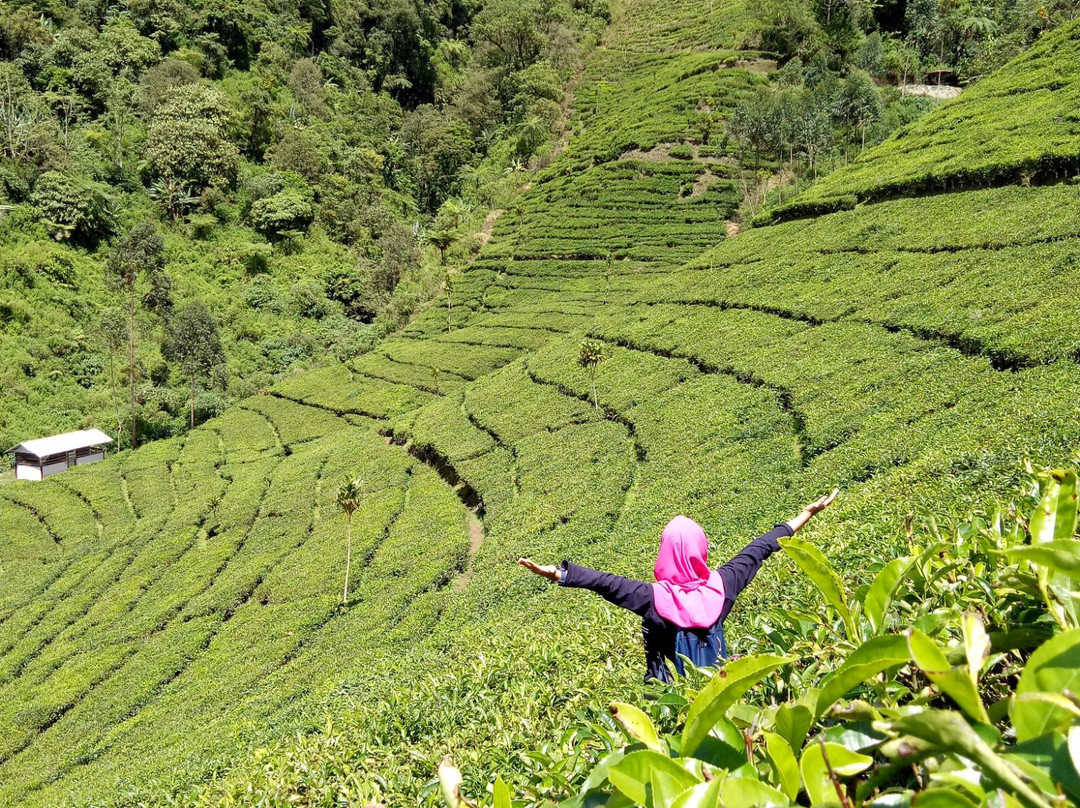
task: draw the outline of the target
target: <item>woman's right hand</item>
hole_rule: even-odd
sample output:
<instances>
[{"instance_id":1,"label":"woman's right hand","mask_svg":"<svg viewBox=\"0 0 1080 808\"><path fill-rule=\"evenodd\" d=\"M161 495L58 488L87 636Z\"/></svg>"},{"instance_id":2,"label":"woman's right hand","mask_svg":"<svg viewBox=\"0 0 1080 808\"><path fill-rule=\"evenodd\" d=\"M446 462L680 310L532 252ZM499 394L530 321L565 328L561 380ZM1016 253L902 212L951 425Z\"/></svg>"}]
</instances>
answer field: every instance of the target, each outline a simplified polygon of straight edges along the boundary
<instances>
[{"instance_id":1,"label":"woman's right hand","mask_svg":"<svg viewBox=\"0 0 1080 808\"><path fill-rule=\"evenodd\" d=\"M539 565L529 559L523 558L519 558L517 563L528 570L549 580L559 582L562 577L562 570L553 565Z\"/></svg>"}]
</instances>

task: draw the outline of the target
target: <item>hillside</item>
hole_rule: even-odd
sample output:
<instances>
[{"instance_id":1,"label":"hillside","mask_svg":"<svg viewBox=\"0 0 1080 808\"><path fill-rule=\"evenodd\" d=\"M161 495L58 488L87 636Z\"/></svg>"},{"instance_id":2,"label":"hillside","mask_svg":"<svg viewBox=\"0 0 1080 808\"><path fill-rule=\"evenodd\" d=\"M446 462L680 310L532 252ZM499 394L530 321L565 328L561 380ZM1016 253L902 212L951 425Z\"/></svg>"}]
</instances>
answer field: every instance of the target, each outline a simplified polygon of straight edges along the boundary
<instances>
[{"instance_id":1,"label":"hillside","mask_svg":"<svg viewBox=\"0 0 1080 808\"><path fill-rule=\"evenodd\" d=\"M1075 112L1078 91L1073 78L1080 69L1080 47L1075 26L1070 25L1044 36L1033 47L947 105L941 112L896 133L886 144L860 156L852 165L823 180L793 203L777 211L777 216L788 217L809 211L822 212L852 207L858 202L930 192L1006 184L1058 182L1075 175L1080 165L1078 148L1080 125Z\"/></svg>"},{"instance_id":2,"label":"hillside","mask_svg":"<svg viewBox=\"0 0 1080 808\"><path fill-rule=\"evenodd\" d=\"M0 446L85 426L103 427L122 447L175 435L302 369L365 351L441 290L447 262L460 265L481 245L477 232L491 209L506 207L535 164L548 159L564 123L564 87L606 19L607 6L554 2L528 9L514 3L343 2L332 8L258 2L218 7L182 0L163 10L139 6L112 11L5 0L0 5L0 421ZM215 346L195 364L180 357L192 343ZM182 339L192 321L216 340Z\"/></svg>"},{"instance_id":3,"label":"hillside","mask_svg":"<svg viewBox=\"0 0 1080 808\"><path fill-rule=\"evenodd\" d=\"M0 805L250 804L253 782L277 805L290 798L433 804L433 769L446 750L456 752L477 795L499 772L510 779L548 764L517 752L537 748L564 768L529 800L568 795L582 775L567 724L598 720L610 698L637 699L642 665L637 621L583 595L549 590L511 564L521 554L552 561L564 558L642 578L652 570L659 527L682 512L704 524L719 558L834 485L844 496L806 535L849 577L906 549L911 514L947 520L1015 495L1023 462L1062 463L1080 442L1075 305L1080 228L1072 185L1020 185L925 196L917 173L897 164L892 200L724 236L740 198L727 160L672 157L669 145L688 140L687 112L704 96L729 109L765 78L735 58L746 7L732 1L702 27L695 3L634 0L620 10L575 87L574 137L496 224L491 240L443 299L370 353L295 376L191 432L37 484L0 487L0 519L8 529L0 551ZM738 606L726 628L734 653L751 653L766 627L754 619L760 605L795 601L806 587L787 558L774 558ZM353 522L354 577L348 606L340 607L345 520L334 499L343 477L360 477L366 494ZM919 125L972 139L983 123L977 116L956 121L950 104ZM607 355L595 374L599 413L577 354L585 336L603 341ZM859 162L825 180L837 189L859 184ZM864 155L868 165L902 144L904 135ZM1054 68L1075 79L1071 58ZM1072 43L1076 25L1054 35Z\"/></svg>"}]
</instances>

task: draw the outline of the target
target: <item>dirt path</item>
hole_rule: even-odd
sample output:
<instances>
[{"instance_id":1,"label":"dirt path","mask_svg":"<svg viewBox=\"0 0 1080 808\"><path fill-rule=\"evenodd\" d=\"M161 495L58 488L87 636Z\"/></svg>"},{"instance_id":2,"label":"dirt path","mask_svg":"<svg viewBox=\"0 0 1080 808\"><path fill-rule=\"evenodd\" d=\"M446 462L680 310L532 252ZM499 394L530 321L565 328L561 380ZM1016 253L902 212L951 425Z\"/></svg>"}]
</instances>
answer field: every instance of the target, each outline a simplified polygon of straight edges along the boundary
<instances>
[{"instance_id":1,"label":"dirt path","mask_svg":"<svg viewBox=\"0 0 1080 808\"><path fill-rule=\"evenodd\" d=\"M484 540L483 524L474 510L470 508L466 512L470 545L470 563L467 569L456 577L453 588L455 592L462 592L471 580L475 571L471 563L482 545Z\"/></svg>"},{"instance_id":2,"label":"dirt path","mask_svg":"<svg viewBox=\"0 0 1080 808\"><path fill-rule=\"evenodd\" d=\"M486 245L491 237L495 223L498 219L505 211L504 209L493 209L487 215L480 230L477 235L482 247Z\"/></svg>"}]
</instances>

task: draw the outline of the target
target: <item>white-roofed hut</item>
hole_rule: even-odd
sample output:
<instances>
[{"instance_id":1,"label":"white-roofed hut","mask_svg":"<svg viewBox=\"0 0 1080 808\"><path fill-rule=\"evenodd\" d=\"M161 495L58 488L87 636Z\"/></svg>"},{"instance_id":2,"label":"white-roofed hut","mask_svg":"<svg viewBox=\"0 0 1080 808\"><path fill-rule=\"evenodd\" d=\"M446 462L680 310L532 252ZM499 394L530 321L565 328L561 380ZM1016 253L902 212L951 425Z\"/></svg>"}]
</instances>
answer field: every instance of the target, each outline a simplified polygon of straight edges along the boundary
<instances>
[{"instance_id":1,"label":"white-roofed hut","mask_svg":"<svg viewBox=\"0 0 1080 808\"><path fill-rule=\"evenodd\" d=\"M95 462L104 458L106 445L113 442L112 438L98 429L87 429L26 441L13 448L16 479L40 481L53 474L75 466Z\"/></svg>"}]
</instances>

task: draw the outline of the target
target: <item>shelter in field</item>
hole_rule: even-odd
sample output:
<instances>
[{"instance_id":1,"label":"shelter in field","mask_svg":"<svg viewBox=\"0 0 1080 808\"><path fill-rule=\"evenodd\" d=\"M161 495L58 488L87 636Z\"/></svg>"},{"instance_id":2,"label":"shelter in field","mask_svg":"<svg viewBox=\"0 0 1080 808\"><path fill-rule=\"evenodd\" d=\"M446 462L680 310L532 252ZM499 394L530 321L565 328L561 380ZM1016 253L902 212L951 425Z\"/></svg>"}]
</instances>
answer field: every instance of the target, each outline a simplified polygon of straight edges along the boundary
<instances>
[{"instance_id":1,"label":"shelter in field","mask_svg":"<svg viewBox=\"0 0 1080 808\"><path fill-rule=\"evenodd\" d=\"M105 454L105 445L113 442L112 438L98 429L86 429L27 441L14 447L16 479L42 480L46 477L74 466L102 460Z\"/></svg>"}]
</instances>

